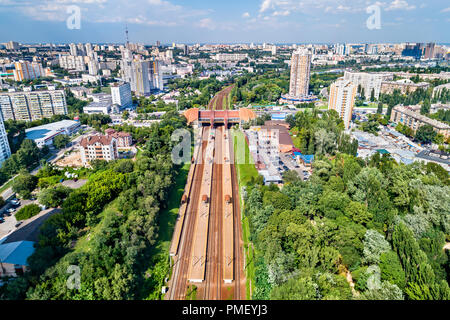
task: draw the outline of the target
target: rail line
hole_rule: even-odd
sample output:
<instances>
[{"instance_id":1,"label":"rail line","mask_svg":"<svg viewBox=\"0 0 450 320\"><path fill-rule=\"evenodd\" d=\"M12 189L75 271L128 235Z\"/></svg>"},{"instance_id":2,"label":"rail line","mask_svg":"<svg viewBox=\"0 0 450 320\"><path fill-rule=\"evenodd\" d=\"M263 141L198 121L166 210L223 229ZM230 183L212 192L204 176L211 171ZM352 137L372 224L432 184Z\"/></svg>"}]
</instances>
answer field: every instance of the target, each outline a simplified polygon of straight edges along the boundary
<instances>
[{"instance_id":1,"label":"rail line","mask_svg":"<svg viewBox=\"0 0 450 320\"><path fill-rule=\"evenodd\" d=\"M193 186L191 196L188 200L187 214L184 220L185 227L183 229L179 246L176 257L174 257L173 276L170 282L168 295L168 299L173 300L183 300L185 297L187 285L187 277L192 248L192 242L191 240L194 235L194 230L198 207L201 184L203 176L203 171L204 161L203 156L206 146L203 137L209 133L209 129L205 128L200 134L201 140L200 150L202 150L194 164L193 182L192 183Z\"/></svg>"},{"instance_id":2,"label":"rail line","mask_svg":"<svg viewBox=\"0 0 450 320\"><path fill-rule=\"evenodd\" d=\"M239 191L234 160L233 144L228 128L224 127L213 128L203 127L201 142L197 142L194 151L193 164L190 169L177 220L170 250L170 254L174 260L174 266L168 292L167 299L185 299L189 282L197 285L197 299L215 300L226 299L245 299L245 275L243 271L241 231L241 220L239 202ZM221 91L209 102L208 109L222 110L229 102L229 94L234 86L229 86ZM204 159L198 164L197 159Z\"/></svg>"},{"instance_id":3,"label":"rail line","mask_svg":"<svg viewBox=\"0 0 450 320\"><path fill-rule=\"evenodd\" d=\"M203 170L203 178L201 182L201 201L199 205L196 219L195 234L193 245L192 257L189 268L189 274L188 278L190 282L203 282L205 278L205 271L207 251L207 244L210 213L213 166L214 162L215 129L211 128L209 131L205 157L205 162Z\"/></svg>"}]
</instances>

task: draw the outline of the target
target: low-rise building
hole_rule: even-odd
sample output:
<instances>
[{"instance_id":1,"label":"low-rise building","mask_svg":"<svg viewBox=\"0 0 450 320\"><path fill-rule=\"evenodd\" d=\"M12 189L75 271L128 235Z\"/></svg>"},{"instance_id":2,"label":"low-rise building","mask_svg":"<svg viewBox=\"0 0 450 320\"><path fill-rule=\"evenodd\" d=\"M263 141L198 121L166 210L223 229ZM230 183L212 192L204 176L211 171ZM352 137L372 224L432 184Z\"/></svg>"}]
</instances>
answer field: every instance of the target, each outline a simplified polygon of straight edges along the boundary
<instances>
[{"instance_id":1,"label":"low-rise building","mask_svg":"<svg viewBox=\"0 0 450 320\"><path fill-rule=\"evenodd\" d=\"M0 244L0 278L7 276L14 277L19 276L24 274L28 267L27 259L35 250L34 246L35 242L31 241L15 241L17 242L3 243Z\"/></svg>"},{"instance_id":2,"label":"low-rise building","mask_svg":"<svg viewBox=\"0 0 450 320\"><path fill-rule=\"evenodd\" d=\"M41 148L45 145L49 146L53 145L53 141L56 136L63 134L67 135L71 135L77 132L80 128L80 124L78 121L68 120L63 120L57 122L51 123L44 125L31 128L25 130L26 134L26 138L34 141L39 148Z\"/></svg>"},{"instance_id":3,"label":"low-rise building","mask_svg":"<svg viewBox=\"0 0 450 320\"><path fill-rule=\"evenodd\" d=\"M402 105L398 105L393 108L391 115L390 121L396 123L400 123L407 126L415 132L423 125L431 125L438 134L442 134L447 139L450 135L450 126L446 124L430 118L420 114L417 110L417 108L411 107L407 107Z\"/></svg>"},{"instance_id":4,"label":"low-rise building","mask_svg":"<svg viewBox=\"0 0 450 320\"><path fill-rule=\"evenodd\" d=\"M118 147L116 138L111 136L99 135L93 135L82 139L80 143L80 147L81 159L84 166L88 165L90 161L97 160L104 160L109 161L118 159Z\"/></svg>"},{"instance_id":5,"label":"low-rise building","mask_svg":"<svg viewBox=\"0 0 450 320\"><path fill-rule=\"evenodd\" d=\"M393 94L394 90L400 90L401 94L413 93L414 92L419 89L422 89L426 90L429 88L430 84L426 82L417 83L417 84L409 80L401 80L397 81L383 81L381 84L381 93L384 94Z\"/></svg>"},{"instance_id":6,"label":"low-rise building","mask_svg":"<svg viewBox=\"0 0 450 320\"><path fill-rule=\"evenodd\" d=\"M109 136L116 138L118 147L123 148L130 147L132 144L132 137L130 133L126 132L118 132L115 130L111 128L105 130L106 135Z\"/></svg>"}]
</instances>

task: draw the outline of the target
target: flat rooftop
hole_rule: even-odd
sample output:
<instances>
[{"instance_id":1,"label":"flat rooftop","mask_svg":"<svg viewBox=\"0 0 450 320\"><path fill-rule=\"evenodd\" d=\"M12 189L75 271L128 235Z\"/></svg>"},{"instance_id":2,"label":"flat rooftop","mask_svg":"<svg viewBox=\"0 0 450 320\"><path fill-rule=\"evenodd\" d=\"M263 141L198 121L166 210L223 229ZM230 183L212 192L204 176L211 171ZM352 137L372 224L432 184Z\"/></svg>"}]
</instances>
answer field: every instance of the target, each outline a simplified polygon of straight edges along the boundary
<instances>
[{"instance_id":1,"label":"flat rooftop","mask_svg":"<svg viewBox=\"0 0 450 320\"><path fill-rule=\"evenodd\" d=\"M48 138L60 132L60 131L70 127L79 125L80 123L78 121L70 120L63 120L60 121L39 126L28 129L25 130L27 139L35 140L44 139Z\"/></svg>"}]
</instances>

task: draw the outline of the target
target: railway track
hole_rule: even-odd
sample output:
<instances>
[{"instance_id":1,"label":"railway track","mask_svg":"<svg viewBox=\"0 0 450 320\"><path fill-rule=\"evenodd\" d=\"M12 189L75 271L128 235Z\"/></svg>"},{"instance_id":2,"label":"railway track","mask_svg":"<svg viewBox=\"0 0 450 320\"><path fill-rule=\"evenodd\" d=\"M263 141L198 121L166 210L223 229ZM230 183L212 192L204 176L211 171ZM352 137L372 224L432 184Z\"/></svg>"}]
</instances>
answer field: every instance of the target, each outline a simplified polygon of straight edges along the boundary
<instances>
[{"instance_id":1,"label":"railway track","mask_svg":"<svg viewBox=\"0 0 450 320\"><path fill-rule=\"evenodd\" d=\"M232 139L228 138L228 146L224 137L225 133L230 137L228 129L223 127L217 127L215 136L213 154L214 162L212 166L206 164L205 153L208 138L210 134L210 128L206 127L203 131L201 153L203 161L199 164L195 163L192 184L181 233L178 252L174 259L175 261L167 299L185 299L189 281L197 282L197 299L208 300L237 299L245 299L245 277L243 270L241 234L241 221L239 201L239 191L237 180ZM229 86L217 94L210 102L208 106L209 109L223 110L224 104L228 105L228 95L234 86ZM211 185L208 210L204 210L205 204L201 198L206 189L202 188L208 175ZM224 154L229 157L228 168L231 172L231 180L226 178L231 185L224 187ZM196 257L200 253L194 254L195 248L206 240L205 257ZM224 191L232 198L231 204L225 204ZM225 211L229 212L228 217L232 214L233 218L232 222L224 220ZM204 271L199 272L198 267L204 260ZM206 226L202 221L199 215L208 219ZM226 267L225 263L230 263L232 258L232 269ZM233 239L233 244L227 241L231 235ZM192 272L193 268L197 268L195 277ZM171 245L176 248L176 243ZM229 177L230 173L225 175Z\"/></svg>"},{"instance_id":2,"label":"railway track","mask_svg":"<svg viewBox=\"0 0 450 320\"><path fill-rule=\"evenodd\" d=\"M206 300L221 300L221 286L222 272L221 267L222 263L221 259L222 245L222 240L221 238L222 232L221 213L223 212L222 205L222 166L221 162L222 154L222 132L221 128L218 128L215 143L215 161L213 169L213 180L211 206L209 225L208 248L206 270L206 276L205 291L202 298Z\"/></svg>"},{"instance_id":3,"label":"railway track","mask_svg":"<svg viewBox=\"0 0 450 320\"><path fill-rule=\"evenodd\" d=\"M194 163L195 167L194 170L192 192L189 198L188 206L183 229L180 241L178 254L175 259L173 270L173 276L171 280L169 291L169 300L181 300L185 299L187 284L187 279L191 257L193 241L191 241L194 235L195 225L200 197L201 184L203 177L203 171L204 162L203 155L206 148L206 144L204 141L204 136L209 134L209 129L205 129L203 133L202 143L200 156L202 160L198 163Z\"/></svg>"}]
</instances>

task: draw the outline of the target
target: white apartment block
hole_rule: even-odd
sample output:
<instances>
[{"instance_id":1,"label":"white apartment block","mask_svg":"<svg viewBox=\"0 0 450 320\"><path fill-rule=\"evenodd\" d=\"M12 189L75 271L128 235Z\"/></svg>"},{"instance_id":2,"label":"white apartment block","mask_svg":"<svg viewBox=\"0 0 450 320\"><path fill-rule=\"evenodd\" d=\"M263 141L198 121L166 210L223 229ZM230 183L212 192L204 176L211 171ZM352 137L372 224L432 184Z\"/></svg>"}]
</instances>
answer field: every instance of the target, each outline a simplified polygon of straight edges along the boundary
<instances>
[{"instance_id":1,"label":"white apartment block","mask_svg":"<svg viewBox=\"0 0 450 320\"><path fill-rule=\"evenodd\" d=\"M344 122L345 128L348 129L350 125L357 90L357 86L350 81L344 80L338 80L331 85L330 89L328 110L336 110L341 118Z\"/></svg>"},{"instance_id":2,"label":"white apartment block","mask_svg":"<svg viewBox=\"0 0 450 320\"><path fill-rule=\"evenodd\" d=\"M131 87L129 83L124 83L120 84L114 84L111 86L111 90L112 102L114 104L120 105L123 109L124 108L132 107L133 103L132 102Z\"/></svg>"},{"instance_id":3,"label":"white apartment block","mask_svg":"<svg viewBox=\"0 0 450 320\"><path fill-rule=\"evenodd\" d=\"M226 53L221 53L214 56L213 59L219 61L239 61L244 60L248 58L248 54L227 53Z\"/></svg>"},{"instance_id":4,"label":"white apartment block","mask_svg":"<svg viewBox=\"0 0 450 320\"><path fill-rule=\"evenodd\" d=\"M292 54L291 62L290 83L289 95L293 97L297 97L308 96L309 92L310 71L311 61L311 55L308 50L304 49L296 51Z\"/></svg>"},{"instance_id":5,"label":"white apartment block","mask_svg":"<svg viewBox=\"0 0 450 320\"><path fill-rule=\"evenodd\" d=\"M90 57L88 64L88 70L90 75L94 75L94 76L98 75L99 69L99 64L95 59L91 58Z\"/></svg>"},{"instance_id":6,"label":"white apartment block","mask_svg":"<svg viewBox=\"0 0 450 320\"><path fill-rule=\"evenodd\" d=\"M373 89L375 99L379 98L381 90L381 83L384 81L388 81L393 79L393 75L385 73L373 73L355 72L351 72L345 71L344 76L344 80L350 81L358 87L360 84L364 91L364 95L366 99L370 99L372 91Z\"/></svg>"},{"instance_id":7,"label":"white apartment block","mask_svg":"<svg viewBox=\"0 0 450 320\"><path fill-rule=\"evenodd\" d=\"M117 143L117 139L111 136L99 135L94 135L82 139L80 143L80 150L82 162L85 167L89 162L95 160L104 160L109 161L114 160L118 158Z\"/></svg>"},{"instance_id":8,"label":"white apartment block","mask_svg":"<svg viewBox=\"0 0 450 320\"><path fill-rule=\"evenodd\" d=\"M59 64L61 68L70 70L81 71L85 71L86 69L84 58L81 56L75 56L69 55L71 56L60 56L59 59Z\"/></svg>"},{"instance_id":9,"label":"white apartment block","mask_svg":"<svg viewBox=\"0 0 450 320\"><path fill-rule=\"evenodd\" d=\"M0 93L0 109L4 120L10 120L8 119L28 121L36 120L44 118L48 118L56 114L67 114L67 106L64 90L51 90L47 91L18 92L6 93Z\"/></svg>"},{"instance_id":10,"label":"white apartment block","mask_svg":"<svg viewBox=\"0 0 450 320\"><path fill-rule=\"evenodd\" d=\"M11 156L11 152L9 144L7 135L4 124L3 118L0 113L0 167L6 159L7 159Z\"/></svg>"}]
</instances>

